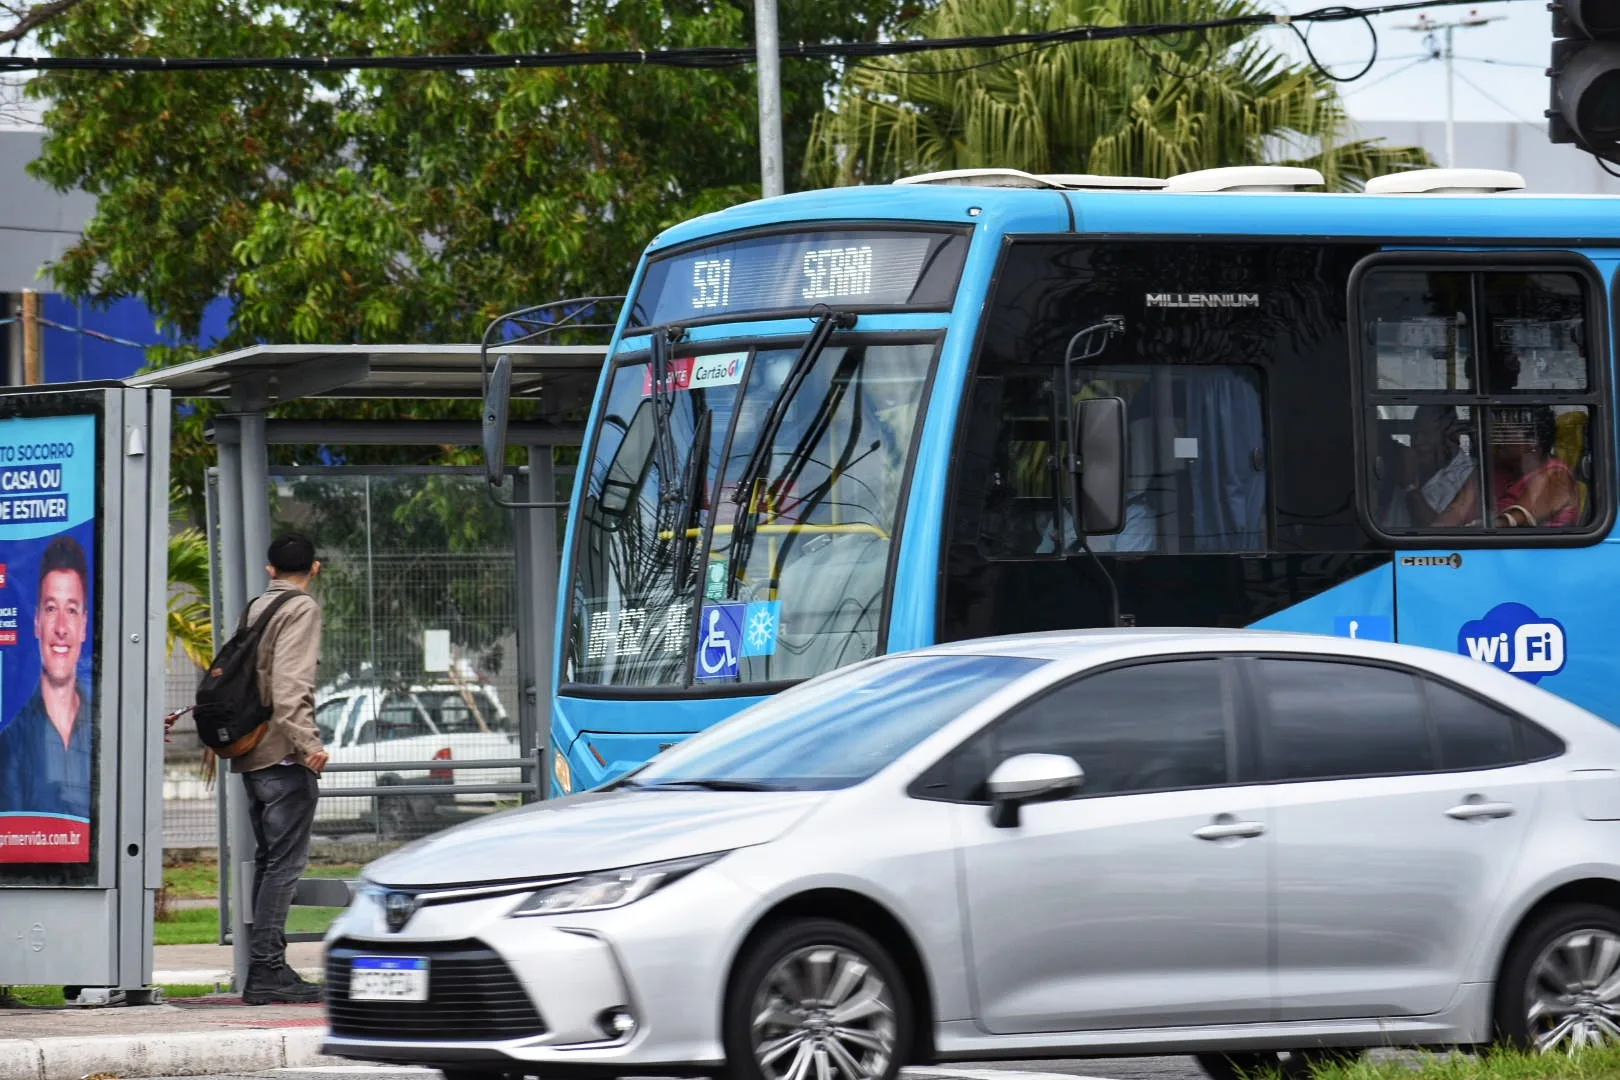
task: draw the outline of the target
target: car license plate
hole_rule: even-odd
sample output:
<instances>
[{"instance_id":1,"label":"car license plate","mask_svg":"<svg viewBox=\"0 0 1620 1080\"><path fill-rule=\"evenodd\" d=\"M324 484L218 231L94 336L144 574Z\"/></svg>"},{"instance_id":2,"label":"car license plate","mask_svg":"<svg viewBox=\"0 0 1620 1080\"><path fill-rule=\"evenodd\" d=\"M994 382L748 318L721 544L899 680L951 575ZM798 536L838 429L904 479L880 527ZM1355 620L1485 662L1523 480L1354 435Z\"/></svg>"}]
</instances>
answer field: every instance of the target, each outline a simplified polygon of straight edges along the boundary
<instances>
[{"instance_id":1,"label":"car license plate","mask_svg":"<svg viewBox=\"0 0 1620 1080\"><path fill-rule=\"evenodd\" d=\"M428 997L428 959L421 957L353 957L351 965L349 996L350 1000L395 1001L426 1001Z\"/></svg>"}]
</instances>

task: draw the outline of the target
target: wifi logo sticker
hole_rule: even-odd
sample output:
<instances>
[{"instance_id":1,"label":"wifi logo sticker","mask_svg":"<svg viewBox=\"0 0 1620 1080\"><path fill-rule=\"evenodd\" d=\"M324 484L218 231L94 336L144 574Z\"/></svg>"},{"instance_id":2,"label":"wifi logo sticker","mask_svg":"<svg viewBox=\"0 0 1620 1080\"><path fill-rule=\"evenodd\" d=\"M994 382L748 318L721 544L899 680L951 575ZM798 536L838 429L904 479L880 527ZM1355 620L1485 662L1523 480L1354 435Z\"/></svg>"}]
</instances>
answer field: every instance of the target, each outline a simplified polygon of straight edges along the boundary
<instances>
[{"instance_id":1,"label":"wifi logo sticker","mask_svg":"<svg viewBox=\"0 0 1620 1080\"><path fill-rule=\"evenodd\" d=\"M1494 666L1533 684L1564 669L1566 658L1566 637L1564 627L1557 620L1543 617L1526 605L1509 602L1494 607L1481 619L1465 623L1459 631L1457 652Z\"/></svg>"}]
</instances>

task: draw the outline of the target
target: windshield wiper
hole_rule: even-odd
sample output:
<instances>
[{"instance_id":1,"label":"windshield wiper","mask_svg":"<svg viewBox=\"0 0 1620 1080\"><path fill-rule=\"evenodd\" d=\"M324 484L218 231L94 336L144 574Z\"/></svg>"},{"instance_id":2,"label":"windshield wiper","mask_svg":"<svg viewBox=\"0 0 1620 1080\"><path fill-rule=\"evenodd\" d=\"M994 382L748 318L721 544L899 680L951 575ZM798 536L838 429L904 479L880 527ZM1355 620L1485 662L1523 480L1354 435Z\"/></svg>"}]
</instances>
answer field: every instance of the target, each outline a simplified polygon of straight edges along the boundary
<instances>
[{"instance_id":1,"label":"windshield wiper","mask_svg":"<svg viewBox=\"0 0 1620 1080\"><path fill-rule=\"evenodd\" d=\"M773 791L781 790L779 787L759 781L737 780L718 778L707 778L671 780L648 782L634 781L627 778L620 783L624 786L640 790L676 790L692 788L701 790L750 792Z\"/></svg>"},{"instance_id":2,"label":"windshield wiper","mask_svg":"<svg viewBox=\"0 0 1620 1080\"><path fill-rule=\"evenodd\" d=\"M659 475L659 500L661 505L676 500L678 483L675 475L679 468L672 432L672 417L676 393L669 347L685 334L684 328L673 326L654 328L651 336L650 353L652 415L654 426L654 452Z\"/></svg>"},{"instance_id":3,"label":"windshield wiper","mask_svg":"<svg viewBox=\"0 0 1620 1080\"><path fill-rule=\"evenodd\" d=\"M803 348L795 359L762 424L753 450L730 497L736 503L752 507L754 490L774 452L775 439L786 416L788 406L815 364L833 332L838 329L849 329L857 323L854 313L835 310L818 304L812 312L818 315L818 320Z\"/></svg>"},{"instance_id":4,"label":"windshield wiper","mask_svg":"<svg viewBox=\"0 0 1620 1080\"><path fill-rule=\"evenodd\" d=\"M678 596L686 587L690 571L693 522L703 491L703 482L707 474L712 434L713 410L705 407L698 418L692 447L688 455L685 474L673 521L675 591Z\"/></svg>"}]
</instances>

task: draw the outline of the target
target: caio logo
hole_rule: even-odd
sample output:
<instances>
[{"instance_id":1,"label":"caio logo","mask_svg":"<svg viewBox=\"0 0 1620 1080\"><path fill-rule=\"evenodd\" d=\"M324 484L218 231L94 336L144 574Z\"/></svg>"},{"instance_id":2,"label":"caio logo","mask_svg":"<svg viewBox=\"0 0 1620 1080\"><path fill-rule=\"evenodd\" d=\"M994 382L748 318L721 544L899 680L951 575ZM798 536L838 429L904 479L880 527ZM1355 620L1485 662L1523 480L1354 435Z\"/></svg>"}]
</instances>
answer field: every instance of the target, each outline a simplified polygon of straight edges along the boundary
<instances>
[{"instance_id":1,"label":"caio logo","mask_svg":"<svg viewBox=\"0 0 1620 1080\"><path fill-rule=\"evenodd\" d=\"M1543 617L1526 605L1510 602L1493 607L1483 618L1465 623L1458 633L1458 652L1483 662L1492 664L1533 684L1564 669L1566 658L1566 637L1564 627L1556 620Z\"/></svg>"}]
</instances>

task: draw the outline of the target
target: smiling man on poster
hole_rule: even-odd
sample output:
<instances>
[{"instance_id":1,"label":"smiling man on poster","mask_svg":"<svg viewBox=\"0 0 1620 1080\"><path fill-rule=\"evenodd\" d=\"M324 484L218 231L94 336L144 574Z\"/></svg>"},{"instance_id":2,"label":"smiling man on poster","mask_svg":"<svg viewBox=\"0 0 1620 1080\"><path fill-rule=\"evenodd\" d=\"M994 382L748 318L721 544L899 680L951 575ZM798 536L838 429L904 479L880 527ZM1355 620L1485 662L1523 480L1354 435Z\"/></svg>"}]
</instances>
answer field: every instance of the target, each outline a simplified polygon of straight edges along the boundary
<instances>
[{"instance_id":1,"label":"smiling man on poster","mask_svg":"<svg viewBox=\"0 0 1620 1080\"><path fill-rule=\"evenodd\" d=\"M73 538L59 535L50 542L41 558L39 592L33 623L40 655L41 673L34 691L0 733L0 812L65 816L89 821L92 779L90 692L78 678L78 665L88 631L89 572L85 552Z\"/></svg>"}]
</instances>

